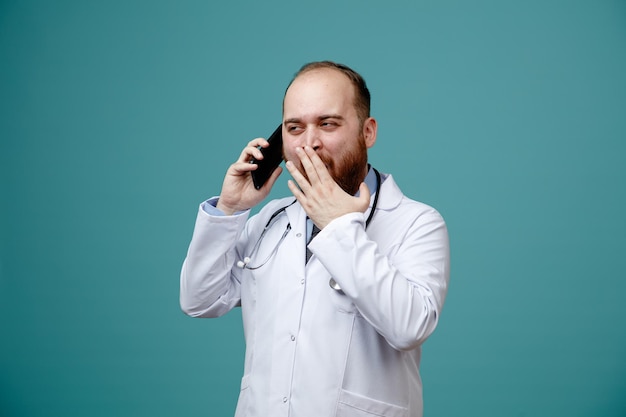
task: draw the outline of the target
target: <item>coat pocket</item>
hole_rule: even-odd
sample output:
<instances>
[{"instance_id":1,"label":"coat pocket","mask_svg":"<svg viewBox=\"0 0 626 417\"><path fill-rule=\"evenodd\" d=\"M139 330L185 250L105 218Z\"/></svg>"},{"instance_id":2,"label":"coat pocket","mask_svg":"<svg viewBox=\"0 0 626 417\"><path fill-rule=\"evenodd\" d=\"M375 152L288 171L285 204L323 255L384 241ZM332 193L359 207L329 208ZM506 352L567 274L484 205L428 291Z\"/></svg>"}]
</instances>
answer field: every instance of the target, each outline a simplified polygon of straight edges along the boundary
<instances>
[{"instance_id":1,"label":"coat pocket","mask_svg":"<svg viewBox=\"0 0 626 417\"><path fill-rule=\"evenodd\" d=\"M366 397L358 394L343 390L340 394L336 417L408 417L408 409L403 407Z\"/></svg>"}]
</instances>

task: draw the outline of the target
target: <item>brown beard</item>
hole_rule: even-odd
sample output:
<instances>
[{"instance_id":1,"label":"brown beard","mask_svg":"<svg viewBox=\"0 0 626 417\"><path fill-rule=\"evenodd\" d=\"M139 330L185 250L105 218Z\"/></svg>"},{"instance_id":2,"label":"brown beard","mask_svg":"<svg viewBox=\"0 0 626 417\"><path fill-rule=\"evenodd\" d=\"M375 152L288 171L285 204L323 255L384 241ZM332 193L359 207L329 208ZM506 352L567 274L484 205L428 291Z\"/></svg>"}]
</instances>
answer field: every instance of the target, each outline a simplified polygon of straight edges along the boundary
<instances>
[{"instance_id":1,"label":"brown beard","mask_svg":"<svg viewBox=\"0 0 626 417\"><path fill-rule=\"evenodd\" d=\"M358 139L356 148L342 157L338 164L329 157L325 155L318 154L320 158L327 168L334 181L348 194L353 195L359 190L359 186L364 180L366 175L367 159L367 148L365 144L365 139L362 132ZM308 176L300 162L297 168L308 182ZM283 161L287 159L283 150Z\"/></svg>"},{"instance_id":2,"label":"brown beard","mask_svg":"<svg viewBox=\"0 0 626 417\"><path fill-rule=\"evenodd\" d=\"M334 161L328 158L320 157L327 167L331 175L337 184L348 194L353 195L357 192L366 175L367 159L367 149L364 142L362 135L358 140L358 144L356 149L346 154L338 161Z\"/></svg>"}]
</instances>

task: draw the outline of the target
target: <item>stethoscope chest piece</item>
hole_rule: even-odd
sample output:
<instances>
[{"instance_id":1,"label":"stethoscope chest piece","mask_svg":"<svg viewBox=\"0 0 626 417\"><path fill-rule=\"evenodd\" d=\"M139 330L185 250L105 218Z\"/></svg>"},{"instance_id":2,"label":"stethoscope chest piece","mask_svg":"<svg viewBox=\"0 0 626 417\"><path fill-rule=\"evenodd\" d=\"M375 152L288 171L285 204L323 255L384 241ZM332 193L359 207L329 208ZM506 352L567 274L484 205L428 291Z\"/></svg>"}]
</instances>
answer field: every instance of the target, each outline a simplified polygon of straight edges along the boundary
<instances>
[{"instance_id":1,"label":"stethoscope chest piece","mask_svg":"<svg viewBox=\"0 0 626 417\"><path fill-rule=\"evenodd\" d=\"M337 291L343 293L343 292L339 284L331 277L329 281L329 285L332 289Z\"/></svg>"}]
</instances>

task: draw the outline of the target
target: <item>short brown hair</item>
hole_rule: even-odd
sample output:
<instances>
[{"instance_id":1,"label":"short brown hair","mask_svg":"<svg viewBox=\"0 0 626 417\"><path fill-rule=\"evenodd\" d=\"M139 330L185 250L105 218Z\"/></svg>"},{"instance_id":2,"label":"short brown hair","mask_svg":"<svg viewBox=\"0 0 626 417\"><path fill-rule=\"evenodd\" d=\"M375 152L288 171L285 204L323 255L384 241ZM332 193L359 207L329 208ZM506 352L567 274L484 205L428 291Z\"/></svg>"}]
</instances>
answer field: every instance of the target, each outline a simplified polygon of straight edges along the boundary
<instances>
[{"instance_id":1,"label":"short brown hair","mask_svg":"<svg viewBox=\"0 0 626 417\"><path fill-rule=\"evenodd\" d=\"M355 92L354 105L360 122L363 123L370 115L370 110L371 96L364 79L360 74L343 64L330 61L315 61L303 65L288 85L287 91L289 87L297 77L307 72L319 69L334 69L346 75L354 86Z\"/></svg>"}]
</instances>

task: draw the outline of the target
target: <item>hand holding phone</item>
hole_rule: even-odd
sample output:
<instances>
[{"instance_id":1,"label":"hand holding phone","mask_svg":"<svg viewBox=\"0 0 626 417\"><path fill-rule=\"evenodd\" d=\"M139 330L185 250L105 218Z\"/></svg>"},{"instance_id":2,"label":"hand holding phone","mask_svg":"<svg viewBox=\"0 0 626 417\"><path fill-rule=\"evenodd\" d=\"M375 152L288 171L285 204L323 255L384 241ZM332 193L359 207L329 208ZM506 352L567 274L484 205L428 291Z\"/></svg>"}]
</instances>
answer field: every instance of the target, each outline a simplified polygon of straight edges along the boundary
<instances>
[{"instance_id":1,"label":"hand holding phone","mask_svg":"<svg viewBox=\"0 0 626 417\"><path fill-rule=\"evenodd\" d=\"M265 148L259 148L263 155L263 160L258 160L254 158L249 162L258 165L257 169L251 172L254 185L257 190L261 188L269 178L274 170L279 166L283 159L282 150L282 123L272 134L268 139L269 146Z\"/></svg>"}]
</instances>

